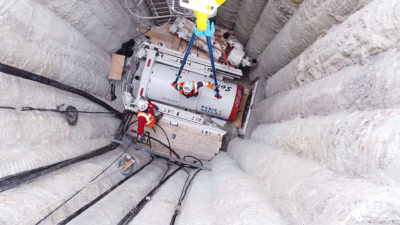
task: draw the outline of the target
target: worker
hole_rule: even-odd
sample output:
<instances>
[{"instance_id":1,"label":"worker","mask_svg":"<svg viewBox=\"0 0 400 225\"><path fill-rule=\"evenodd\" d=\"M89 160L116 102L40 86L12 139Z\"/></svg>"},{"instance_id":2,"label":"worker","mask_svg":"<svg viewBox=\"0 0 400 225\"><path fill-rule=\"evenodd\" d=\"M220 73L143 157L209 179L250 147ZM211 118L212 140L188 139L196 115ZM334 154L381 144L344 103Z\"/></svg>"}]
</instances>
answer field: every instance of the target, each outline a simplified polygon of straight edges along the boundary
<instances>
[{"instance_id":1,"label":"worker","mask_svg":"<svg viewBox=\"0 0 400 225\"><path fill-rule=\"evenodd\" d=\"M138 108L137 116L138 118L138 125L137 132L140 139L143 142L145 138L144 132L144 128L145 126L152 127L155 125L158 120L155 115L154 110L158 111L160 109L156 105L151 103L150 101L143 98L141 98L138 102L137 106Z\"/></svg>"},{"instance_id":2,"label":"worker","mask_svg":"<svg viewBox=\"0 0 400 225\"><path fill-rule=\"evenodd\" d=\"M199 89L204 86L209 88L213 90L215 89L214 85L209 82L205 81L200 82L192 81L185 81L187 82L182 82L178 84L179 83L173 82L171 85L183 95L188 98L194 96L198 96L199 92Z\"/></svg>"}]
</instances>

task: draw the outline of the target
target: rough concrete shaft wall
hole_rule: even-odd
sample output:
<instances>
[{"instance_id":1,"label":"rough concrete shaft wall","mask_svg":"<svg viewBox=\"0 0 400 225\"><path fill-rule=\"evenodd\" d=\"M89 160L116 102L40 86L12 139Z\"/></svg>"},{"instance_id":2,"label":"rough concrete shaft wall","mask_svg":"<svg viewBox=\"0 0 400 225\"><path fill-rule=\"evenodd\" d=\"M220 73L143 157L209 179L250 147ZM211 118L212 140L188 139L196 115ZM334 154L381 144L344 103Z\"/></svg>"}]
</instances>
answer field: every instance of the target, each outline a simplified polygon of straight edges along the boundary
<instances>
[{"instance_id":1,"label":"rough concrete shaft wall","mask_svg":"<svg viewBox=\"0 0 400 225\"><path fill-rule=\"evenodd\" d=\"M288 224L274 208L270 206L259 185L254 179L237 166L234 160L225 153L219 153L210 164L212 171L201 171L189 188L187 196L182 206L182 211L177 220L177 225L192 224L196 225L213 224L246 224L275 225Z\"/></svg>"},{"instance_id":2,"label":"rough concrete shaft wall","mask_svg":"<svg viewBox=\"0 0 400 225\"><path fill-rule=\"evenodd\" d=\"M273 39L278 32L282 29L289 19L295 12L297 8L304 0L269 0L265 7L256 24L252 32L248 42L247 43L245 49L248 55L253 58L257 58L263 51Z\"/></svg>"},{"instance_id":3,"label":"rough concrete shaft wall","mask_svg":"<svg viewBox=\"0 0 400 225\"><path fill-rule=\"evenodd\" d=\"M397 48L400 41L399 25L400 15L400 2L395 0L389 0L379 1L372 2L351 16L343 23L335 27L325 36L317 41L289 64L274 75L267 84L267 96L302 85L309 82L332 74L349 65L356 64L363 64L371 56L392 48Z\"/></svg>"},{"instance_id":4,"label":"rough concrete shaft wall","mask_svg":"<svg viewBox=\"0 0 400 225\"><path fill-rule=\"evenodd\" d=\"M110 153L106 153L113 161L105 160L109 167L104 168L101 175L96 174L96 179L85 185L83 189L71 199L64 204L65 199L60 199L60 201L55 202L47 208L52 209L63 204L59 209L53 213L45 220L40 224L47 225L52 225L57 224L67 217L75 212L97 197L105 192L110 188L126 177L126 176L121 173L117 165L120 158L122 158L123 154L128 153L134 156L136 163L136 169L139 168L149 161L150 159L149 155L132 149L128 150L122 150L122 148L117 148L116 150ZM98 164L105 165L100 163Z\"/></svg>"},{"instance_id":5,"label":"rough concrete shaft wall","mask_svg":"<svg viewBox=\"0 0 400 225\"><path fill-rule=\"evenodd\" d=\"M345 111L368 110L390 108L400 106L400 50L394 49L369 58L364 65L355 65L347 67L334 74L292 90L283 92L268 97L264 101L257 105L256 112L258 121L262 123L275 122L297 118L304 118L316 115L325 115L337 113Z\"/></svg>"},{"instance_id":6,"label":"rough concrete shaft wall","mask_svg":"<svg viewBox=\"0 0 400 225\"><path fill-rule=\"evenodd\" d=\"M14 225L21 224L35 224L47 214L57 207L61 203L77 191L84 187L121 154L122 151L114 151L95 158L69 166L42 176L29 183L23 184L17 187L0 193L0 200L3 204L0 204L0 224ZM110 186L112 179L102 179L103 183L97 187L99 192L105 186ZM93 198L94 196L87 195L85 201L89 196Z\"/></svg>"},{"instance_id":7,"label":"rough concrete shaft wall","mask_svg":"<svg viewBox=\"0 0 400 225\"><path fill-rule=\"evenodd\" d=\"M72 105L81 111L91 111L106 112L107 110L100 106L84 98L77 95L35 82L8 75L0 72L0 95L5 97L0 99L0 106L16 107L19 111L23 107L43 108L48 109L53 109L64 104L64 110L67 105Z\"/></svg>"},{"instance_id":8,"label":"rough concrete shaft wall","mask_svg":"<svg viewBox=\"0 0 400 225\"><path fill-rule=\"evenodd\" d=\"M213 224L215 219L215 211L213 207L213 191L212 174L208 173L200 172L193 181L190 187L189 187L187 195L182 205L182 209L179 215L176 220L176 225L188 225L186 224L196 225Z\"/></svg>"},{"instance_id":9,"label":"rough concrete shaft wall","mask_svg":"<svg viewBox=\"0 0 400 225\"><path fill-rule=\"evenodd\" d=\"M109 139L99 138L100 139L72 141L54 144L38 145L26 147L24 146L7 149L7 151L0 151L0 178L39 168L73 158L110 144Z\"/></svg>"},{"instance_id":10,"label":"rough concrete shaft wall","mask_svg":"<svg viewBox=\"0 0 400 225\"><path fill-rule=\"evenodd\" d=\"M158 184L164 172L167 168L165 161L155 161L143 170L121 185L114 191L107 195L96 204L88 209L70 222L71 225L80 225L84 224L89 225L104 225L117 224L125 215L130 210L134 208L148 192ZM103 212L107 208L107 212L106 216L99 216L99 212Z\"/></svg>"},{"instance_id":11,"label":"rough concrete shaft wall","mask_svg":"<svg viewBox=\"0 0 400 225\"><path fill-rule=\"evenodd\" d=\"M152 198L151 200L140 212L128 225L163 225L168 224L172 217L176 209L176 206L178 202L188 174L182 170L178 172L166 182ZM157 216L155 216L155 212L157 212Z\"/></svg>"},{"instance_id":12,"label":"rough concrete shaft wall","mask_svg":"<svg viewBox=\"0 0 400 225\"><path fill-rule=\"evenodd\" d=\"M300 53L335 24L343 22L345 19L369 1L370 0L327 0L310 0L304 2L296 13L279 33L274 38L259 57L257 68L251 72L251 79L261 76L271 76L287 64Z\"/></svg>"},{"instance_id":13,"label":"rough concrete shaft wall","mask_svg":"<svg viewBox=\"0 0 400 225\"><path fill-rule=\"evenodd\" d=\"M259 19L260 16L263 11L266 4L268 0L244 0L241 5L236 22L234 28L234 33L236 38L244 45L245 45L250 38L250 36Z\"/></svg>"},{"instance_id":14,"label":"rough concrete shaft wall","mask_svg":"<svg viewBox=\"0 0 400 225\"><path fill-rule=\"evenodd\" d=\"M2 144L0 148L0 157L1 165L0 178L33 169L52 164L78 156L109 144L108 138L114 135L118 125L118 120L109 115L90 115L80 114L78 124L73 127L68 125L63 114L51 112L22 112L10 110L0 110L0 125L2 128L0 131L0 140Z\"/></svg>"},{"instance_id":15,"label":"rough concrete shaft wall","mask_svg":"<svg viewBox=\"0 0 400 225\"><path fill-rule=\"evenodd\" d=\"M0 149L6 149L19 146L30 146L48 144L54 144L69 141L92 139L111 136L116 132L118 125L118 120L111 116L105 116L89 114L88 115L80 114L80 118L76 126L69 126L66 121L65 116L59 113L49 112L16 112L9 110L0 110L1 137L2 145Z\"/></svg>"},{"instance_id":16,"label":"rough concrete shaft wall","mask_svg":"<svg viewBox=\"0 0 400 225\"><path fill-rule=\"evenodd\" d=\"M1 110L1 139L3 143L0 151L2 161L1 176L11 175L51 164L74 157L103 146L110 143L105 138L114 135L119 122L111 115L88 115L80 114L78 124L74 127L68 126L63 115L51 112L20 112L20 107L26 106L53 109L62 104L76 106L78 110L93 111L107 111L103 108L81 97L41 84L0 73L0 80L1 92L5 97L0 100L1 106L14 106L18 110ZM107 78L110 59L110 55L65 21L48 9L36 1L20 0L11 2L4 1L0 2L0 44L3 48L0 57L0 62L33 72L99 96L103 96L107 91L109 84ZM33 224L57 206L52 203L61 201L86 184L109 163L110 155L114 161L114 153L110 153L74 165L40 177L31 182L1 193L1 202L7 202L1 210L1 224ZM17 199L18 206L6 199ZM108 182L104 181L104 187ZM36 209L33 213L32 208Z\"/></svg>"},{"instance_id":17,"label":"rough concrete shaft wall","mask_svg":"<svg viewBox=\"0 0 400 225\"><path fill-rule=\"evenodd\" d=\"M111 56L98 47L79 32L49 10L35 1L23 0L16 1L2 1L0 4L0 36L0 45L3 46L0 61L4 63L42 75L83 90L95 95L104 96L108 88L108 82L107 77Z\"/></svg>"},{"instance_id":18,"label":"rough concrete shaft wall","mask_svg":"<svg viewBox=\"0 0 400 225\"><path fill-rule=\"evenodd\" d=\"M76 0L60 0L56 1L50 0L36 0L50 9L57 15L69 23L81 33L100 47L109 53L115 53L120 48L122 43L125 42L136 35L136 26L133 21L124 11L119 2L111 0L86 0L82 1Z\"/></svg>"},{"instance_id":19,"label":"rough concrete shaft wall","mask_svg":"<svg viewBox=\"0 0 400 225\"><path fill-rule=\"evenodd\" d=\"M400 191L398 187L377 185L356 177L351 178L338 175L320 166L314 162L305 160L272 148L264 144L256 143L252 140L245 141L237 139L231 142L228 151L244 170L262 182L265 195L269 197L272 203L291 224L301 224L316 225L325 224L329 225L344 224L395 224L400 222Z\"/></svg>"},{"instance_id":20,"label":"rough concrete shaft wall","mask_svg":"<svg viewBox=\"0 0 400 225\"><path fill-rule=\"evenodd\" d=\"M400 110L396 109L388 109L365 112L343 113L325 117L313 117L308 119L287 121L281 123L261 125L252 134L253 139L275 146L280 149L296 153L297 155L311 159L322 163L330 169L350 176L365 177L378 182L385 182L400 181L400 177L397 172L400 167L400 155L398 151L400 144L399 127L395 126L400 120Z\"/></svg>"},{"instance_id":21,"label":"rough concrete shaft wall","mask_svg":"<svg viewBox=\"0 0 400 225\"><path fill-rule=\"evenodd\" d=\"M216 217L215 224L234 224L240 221L246 224L269 225L283 225L287 223L275 209L276 208L271 207L269 202L265 197L258 183L240 168L238 166L234 160L225 153L219 153L221 154L214 158L212 163L214 190L214 205L216 213Z\"/></svg>"},{"instance_id":22,"label":"rough concrete shaft wall","mask_svg":"<svg viewBox=\"0 0 400 225\"><path fill-rule=\"evenodd\" d=\"M228 29L232 30L234 27L237 17L237 15L239 11L243 0L226 0L226 2L221 5L218 9L218 11L216 17L216 23Z\"/></svg>"}]
</instances>

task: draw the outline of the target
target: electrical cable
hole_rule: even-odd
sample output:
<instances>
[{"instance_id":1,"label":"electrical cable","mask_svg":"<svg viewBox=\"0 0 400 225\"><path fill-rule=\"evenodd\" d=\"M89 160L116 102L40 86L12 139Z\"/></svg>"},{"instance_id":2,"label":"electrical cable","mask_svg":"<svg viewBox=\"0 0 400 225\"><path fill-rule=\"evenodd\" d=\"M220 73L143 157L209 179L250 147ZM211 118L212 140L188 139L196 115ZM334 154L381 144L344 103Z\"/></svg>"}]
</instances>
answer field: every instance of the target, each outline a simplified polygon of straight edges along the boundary
<instances>
[{"instance_id":1,"label":"electrical cable","mask_svg":"<svg viewBox=\"0 0 400 225\"><path fill-rule=\"evenodd\" d=\"M23 183L34 179L40 176L56 170L80 161L86 160L113 150L119 146L119 144L113 143L110 144L79 156L53 164L38 168L12 175L4 177L0 179L0 192L13 188Z\"/></svg>"},{"instance_id":2,"label":"electrical cable","mask_svg":"<svg viewBox=\"0 0 400 225\"><path fill-rule=\"evenodd\" d=\"M180 154L175 153L177 152L171 148L166 144L161 141L160 140L153 137L150 137L150 139L155 141L167 148L170 152L172 152L175 156L176 157L179 159L180 159L182 158L178 155ZM128 136L134 139L136 137L130 136ZM133 133L135 133L137 132L132 130Z\"/></svg>"},{"instance_id":3,"label":"electrical cable","mask_svg":"<svg viewBox=\"0 0 400 225\"><path fill-rule=\"evenodd\" d=\"M158 125L163 131L165 135L168 142L168 145L167 145L161 141L155 138L150 136L149 138L159 143L165 147L170 151L170 156L172 152L178 159L181 159L181 157L177 154L175 150L173 150L170 144L169 138L168 137L164 129L162 128ZM124 136L129 128L130 127L137 122L139 122L136 120L128 124L124 131ZM138 133L136 131L132 130L130 130L134 133Z\"/></svg>"},{"instance_id":4,"label":"electrical cable","mask_svg":"<svg viewBox=\"0 0 400 225\"><path fill-rule=\"evenodd\" d=\"M170 156L172 152L178 159L182 159L176 151L172 149L169 138L166 132L160 125L156 124L163 132L168 142L168 145L156 138L150 136L150 139L155 141L167 148L170 152ZM122 139L122 136L125 136L128 129L134 124L138 122L138 119L127 124L124 129L123 134L119 139ZM197 160L203 167L203 164L201 160L193 156L189 155L183 157L184 161L187 158L191 158ZM125 121L129 121L132 119L133 115L133 113L130 113L130 116L128 120ZM133 136L128 135L126 136L130 138L133 140L136 138ZM138 133L134 130L131 130L132 133ZM184 167L189 167L185 165L184 165Z\"/></svg>"},{"instance_id":5,"label":"electrical cable","mask_svg":"<svg viewBox=\"0 0 400 225\"><path fill-rule=\"evenodd\" d=\"M7 109L12 110L16 110L16 108L8 106L0 106L0 109Z\"/></svg>"},{"instance_id":6,"label":"electrical cable","mask_svg":"<svg viewBox=\"0 0 400 225\"><path fill-rule=\"evenodd\" d=\"M88 185L86 185L77 191L75 193L65 200L59 205L45 216L36 223L35 225L37 225L44 221L46 219L63 206L67 203L74 197L87 187L89 184L93 182L106 171L117 161L126 153L127 149L131 146L127 146L119 156L114 160L105 168L97 175L91 180L90 181Z\"/></svg>"},{"instance_id":7,"label":"electrical cable","mask_svg":"<svg viewBox=\"0 0 400 225\"><path fill-rule=\"evenodd\" d=\"M21 107L21 111L41 111L56 112L61 113L65 112L64 110L54 109L39 108L27 107ZM78 111L80 110L76 111L79 113L92 114L115 114L115 112L111 112L97 111Z\"/></svg>"},{"instance_id":8,"label":"electrical cable","mask_svg":"<svg viewBox=\"0 0 400 225\"><path fill-rule=\"evenodd\" d=\"M183 187L179 200L175 208L175 210L170 222L170 225L174 225L177 217L180 212L181 205L186 196L187 192L187 191L195 177L195 176L202 170L198 169L191 178L190 181L189 179L190 177L190 173L185 170L188 174L188 176ZM201 160L193 156L187 155L188 156L184 156L183 159L186 160L186 158L192 158L196 160L203 166L204 166ZM189 180L189 182L187 181Z\"/></svg>"},{"instance_id":9,"label":"electrical cable","mask_svg":"<svg viewBox=\"0 0 400 225\"><path fill-rule=\"evenodd\" d=\"M167 174L170 169L171 162L169 161L167 161L167 168L160 180L161 181L165 178Z\"/></svg>"},{"instance_id":10,"label":"electrical cable","mask_svg":"<svg viewBox=\"0 0 400 225\"><path fill-rule=\"evenodd\" d=\"M124 216L117 224L120 225L125 225L129 223L132 219L138 215L138 214L143 208L150 200L150 199L159 188L175 174L184 167L182 166L179 167L166 177L164 179L160 180L159 184L154 187L141 201Z\"/></svg>"},{"instance_id":11,"label":"electrical cable","mask_svg":"<svg viewBox=\"0 0 400 225\"><path fill-rule=\"evenodd\" d=\"M102 199L110 193L119 186L124 183L129 179L138 173L149 165L154 161L154 157L152 157L151 160L135 171L134 172L118 182L118 183L114 185L110 188L94 199L88 203L86 204L78 210L73 213L57 224L60 225L64 225L68 223L90 207Z\"/></svg>"},{"instance_id":12,"label":"electrical cable","mask_svg":"<svg viewBox=\"0 0 400 225\"><path fill-rule=\"evenodd\" d=\"M177 152L171 147L169 138L167 134L163 128L157 124L156 124L163 132L168 142L168 145L156 138L150 136L150 139L155 141L167 148L170 152L170 156L172 152L178 159L182 159L181 158ZM127 130L134 124L138 122L136 119L135 121L131 122L125 126L123 133L119 139L120 140L125 135L133 140L137 139L135 137L130 135L126 135ZM195 157L190 155L187 155L182 158L185 160L187 159L185 158L191 158L196 160L203 166L204 166L201 160ZM133 113L131 113L128 121L130 121L133 116ZM182 165L182 166L192 168L192 167L186 165ZM131 130L132 133L138 133L134 130Z\"/></svg>"},{"instance_id":13,"label":"electrical cable","mask_svg":"<svg viewBox=\"0 0 400 225\"><path fill-rule=\"evenodd\" d=\"M157 126L162 130L167 140L169 148L171 148L171 146L169 138L166 132L160 125L156 124L155 125Z\"/></svg>"},{"instance_id":14,"label":"electrical cable","mask_svg":"<svg viewBox=\"0 0 400 225\"><path fill-rule=\"evenodd\" d=\"M184 199L185 199L187 192L187 191L195 177L201 170L199 168L194 174L190 180L189 180L190 176L190 174L188 174L188 177L183 188L178 202L175 208L175 210L170 222L170 225L174 225L177 217L179 215L181 206ZM189 181L187 184L188 179ZM186 172L188 173L187 170Z\"/></svg>"},{"instance_id":15,"label":"electrical cable","mask_svg":"<svg viewBox=\"0 0 400 225\"><path fill-rule=\"evenodd\" d=\"M105 102L90 94L86 92L71 86L62 83L34 73L16 68L2 63L0 63L0 71L6 74L33 81L54 87L58 89L62 90L78 95L87 99L101 106L110 111L116 113L114 114L121 119L122 113L112 107Z\"/></svg>"}]
</instances>

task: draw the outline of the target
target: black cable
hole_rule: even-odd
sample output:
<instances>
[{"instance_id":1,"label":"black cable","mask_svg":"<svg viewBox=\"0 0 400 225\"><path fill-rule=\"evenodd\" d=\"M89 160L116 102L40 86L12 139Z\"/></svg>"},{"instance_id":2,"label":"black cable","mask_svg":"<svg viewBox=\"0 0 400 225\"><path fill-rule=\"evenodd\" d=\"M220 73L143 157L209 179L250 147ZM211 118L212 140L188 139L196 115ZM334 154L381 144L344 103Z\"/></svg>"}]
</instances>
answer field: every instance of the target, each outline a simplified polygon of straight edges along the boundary
<instances>
[{"instance_id":1,"label":"black cable","mask_svg":"<svg viewBox=\"0 0 400 225\"><path fill-rule=\"evenodd\" d=\"M138 122L138 120L136 120L134 121L129 123L124 127L124 131L123 131L125 135L128 130L129 128L130 127L134 124ZM133 114L132 114L127 122L131 121L132 117L133 117Z\"/></svg>"},{"instance_id":2,"label":"black cable","mask_svg":"<svg viewBox=\"0 0 400 225\"><path fill-rule=\"evenodd\" d=\"M202 170L198 169L194 174L186 186L186 183L190 176L191 175L189 175L182 190L179 200L175 208L175 210L170 222L170 225L174 225L177 217L179 215L181 206L184 199L185 199L187 192L187 191L191 184L194 179L194 177Z\"/></svg>"},{"instance_id":3,"label":"black cable","mask_svg":"<svg viewBox=\"0 0 400 225\"><path fill-rule=\"evenodd\" d=\"M181 159L181 157L177 154L175 150L173 150L170 144L169 138L167 134L163 128L157 124L156 124L163 132L165 135L168 142L168 145L167 145L163 142L156 138L152 137L149 138L159 143L165 147L170 151L170 156L172 152L178 159ZM203 166L204 166L201 160L193 156L189 155L183 157L184 161L187 158L192 158L196 160ZM137 120L134 121L129 123L126 127L124 133L125 134L128 129L134 124L139 121ZM134 133L138 133L136 131L132 130L130 130ZM187 165L183 165L181 166L188 167ZM135 137L129 136L133 138ZM193 167L188 166L191 168ZM133 116L133 113L132 114Z\"/></svg>"},{"instance_id":4,"label":"black cable","mask_svg":"<svg viewBox=\"0 0 400 225\"><path fill-rule=\"evenodd\" d=\"M60 222L59 221L58 225L64 225L68 223L79 215L93 205L99 201L115 189L119 186L138 173L152 163L154 159L154 157L152 157L151 160L138 169L128 176L126 177L122 180L117 183L90 202L76 211Z\"/></svg>"},{"instance_id":5,"label":"black cable","mask_svg":"<svg viewBox=\"0 0 400 225\"><path fill-rule=\"evenodd\" d=\"M181 166L175 170L170 174L159 182L159 184L154 187L140 202L123 217L117 224L120 225L125 225L129 223L132 219L138 215L138 214L149 201L150 199L158 189L176 173L181 169L184 168Z\"/></svg>"},{"instance_id":6,"label":"black cable","mask_svg":"<svg viewBox=\"0 0 400 225\"><path fill-rule=\"evenodd\" d=\"M120 145L112 142L111 144L105 146L97 149L85 154L66 160L56 163L42 167L27 171L22 172L17 174L4 177L0 179L0 192L7 190L45 174L72 164L78 162L95 157L96 156L100 155L115 149Z\"/></svg>"},{"instance_id":7,"label":"black cable","mask_svg":"<svg viewBox=\"0 0 400 225\"><path fill-rule=\"evenodd\" d=\"M62 83L34 73L19 69L18 68L7 65L0 63L0 72L6 73L6 74L22 78L40 83L57 88L83 97L99 105L112 112L114 112L117 117L121 118L122 114L122 113L112 107L105 102L90 94L86 92L71 86Z\"/></svg>"},{"instance_id":8,"label":"black cable","mask_svg":"<svg viewBox=\"0 0 400 225\"><path fill-rule=\"evenodd\" d=\"M116 139L121 140L125 134L126 127L127 121L130 121L133 115L133 113L128 111L124 111L123 116L122 114L122 119L119 128L117 130L115 137Z\"/></svg>"},{"instance_id":9,"label":"black cable","mask_svg":"<svg viewBox=\"0 0 400 225\"><path fill-rule=\"evenodd\" d=\"M168 141L168 145L167 145L161 141L153 137L151 137L149 138L159 143L165 147L170 151L170 156L172 152L178 159L181 159L181 157L177 154L175 150L173 150L170 144L169 138L168 137L164 129L163 129L158 125L163 131L166 136L166 137ZM139 120L136 120L132 122L128 124L129 125L125 128L125 132L123 133L127 133L126 132L129 128L131 126L137 122ZM136 131L132 130L130 130L134 133L138 133Z\"/></svg>"},{"instance_id":10,"label":"black cable","mask_svg":"<svg viewBox=\"0 0 400 225\"><path fill-rule=\"evenodd\" d=\"M16 108L8 106L0 106L0 109L5 109L16 110Z\"/></svg>"},{"instance_id":11,"label":"black cable","mask_svg":"<svg viewBox=\"0 0 400 225\"><path fill-rule=\"evenodd\" d=\"M160 125L156 124L154 125L156 125L162 130L165 135L166 138L168 143L168 145L171 149L171 146L169 138L166 132L165 131Z\"/></svg>"},{"instance_id":12,"label":"black cable","mask_svg":"<svg viewBox=\"0 0 400 225\"><path fill-rule=\"evenodd\" d=\"M65 112L64 110L52 109L41 108L27 107L26 106L21 108L21 111L41 111L56 112L61 113ZM96 114L115 114L115 112L111 112L97 111L76 111L79 113Z\"/></svg>"},{"instance_id":13,"label":"black cable","mask_svg":"<svg viewBox=\"0 0 400 225\"><path fill-rule=\"evenodd\" d=\"M76 191L73 195L68 198L58 206L41 219L34 225L36 225L40 224L42 222L63 206L67 203L74 197L87 187L88 186L85 186L80 189L81 190ZM126 153L126 151L130 146L129 144L124 150L121 155L120 155L114 160L105 168L97 175L91 180L90 179L90 183L94 181L106 171L119 159Z\"/></svg>"},{"instance_id":14,"label":"black cable","mask_svg":"<svg viewBox=\"0 0 400 225\"><path fill-rule=\"evenodd\" d=\"M112 83L111 86L111 101L115 101L113 100L117 99L117 97L115 93L115 84Z\"/></svg>"},{"instance_id":15,"label":"black cable","mask_svg":"<svg viewBox=\"0 0 400 225\"><path fill-rule=\"evenodd\" d=\"M178 155L180 154L175 153L177 152L171 148L166 144L159 140L153 137L150 137L150 139L155 141L159 143L165 147L171 152L179 159L180 159L182 158ZM136 137L130 136L128 137L134 138ZM132 130L133 133L135 133L137 132Z\"/></svg>"},{"instance_id":16,"label":"black cable","mask_svg":"<svg viewBox=\"0 0 400 225\"><path fill-rule=\"evenodd\" d=\"M195 177L195 176L202 170L198 169L191 178L190 180L189 180L190 176L190 174L185 170L188 174L188 178L186 179L185 184L183 188L178 202L175 208L175 210L170 222L170 225L174 225L175 223L175 221L180 211L180 208L182 203L186 196L187 192L187 191ZM184 156L183 159L186 160L186 158L192 158L196 160L203 166L204 166L201 160L193 156L187 155L188 156ZM188 179L189 181L188 183L187 184Z\"/></svg>"}]
</instances>

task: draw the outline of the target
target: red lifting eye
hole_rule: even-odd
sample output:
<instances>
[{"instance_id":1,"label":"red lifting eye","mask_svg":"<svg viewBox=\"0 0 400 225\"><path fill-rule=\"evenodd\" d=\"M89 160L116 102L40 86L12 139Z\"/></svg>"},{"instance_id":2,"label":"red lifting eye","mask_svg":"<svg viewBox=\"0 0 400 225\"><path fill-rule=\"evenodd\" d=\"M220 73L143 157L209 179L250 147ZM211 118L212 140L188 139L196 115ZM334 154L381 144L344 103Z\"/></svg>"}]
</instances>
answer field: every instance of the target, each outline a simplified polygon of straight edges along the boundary
<instances>
[{"instance_id":1,"label":"red lifting eye","mask_svg":"<svg viewBox=\"0 0 400 225\"><path fill-rule=\"evenodd\" d=\"M151 59L149 59L147 65L147 67L149 67L151 63Z\"/></svg>"},{"instance_id":2,"label":"red lifting eye","mask_svg":"<svg viewBox=\"0 0 400 225\"><path fill-rule=\"evenodd\" d=\"M140 92L140 96L144 96L143 95L144 88L142 88Z\"/></svg>"}]
</instances>

